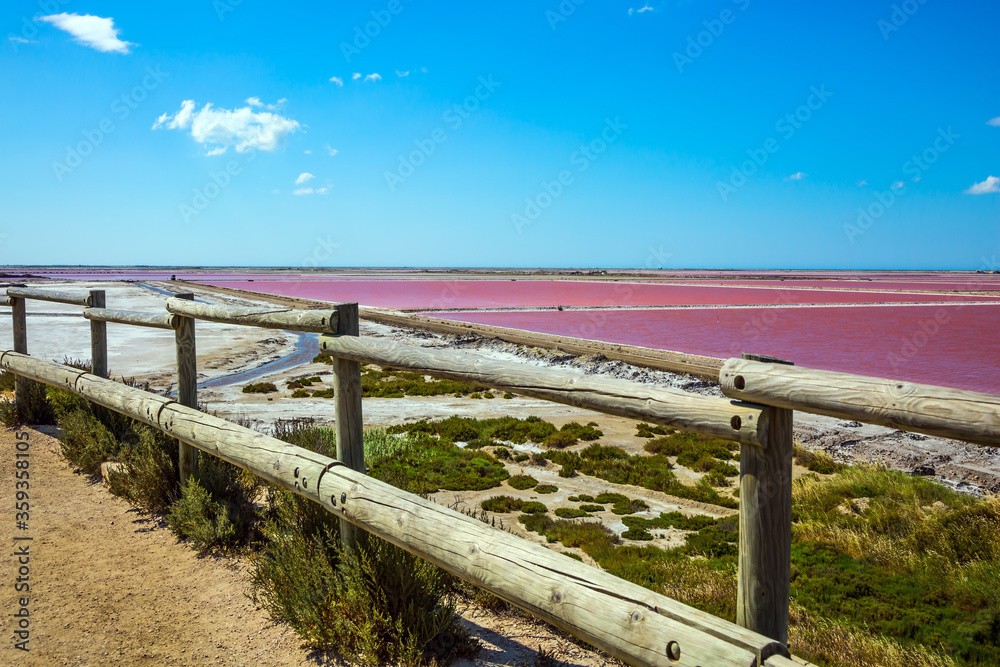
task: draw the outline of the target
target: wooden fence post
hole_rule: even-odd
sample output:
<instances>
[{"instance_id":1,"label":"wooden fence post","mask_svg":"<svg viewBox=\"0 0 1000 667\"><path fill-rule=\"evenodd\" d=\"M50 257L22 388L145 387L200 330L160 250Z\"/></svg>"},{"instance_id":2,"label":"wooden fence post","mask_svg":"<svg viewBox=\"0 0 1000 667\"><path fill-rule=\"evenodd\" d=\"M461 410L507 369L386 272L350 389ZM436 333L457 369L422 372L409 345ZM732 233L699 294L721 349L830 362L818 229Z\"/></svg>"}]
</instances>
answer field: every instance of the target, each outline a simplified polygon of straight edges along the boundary
<instances>
[{"instance_id":1,"label":"wooden fence post","mask_svg":"<svg viewBox=\"0 0 1000 667\"><path fill-rule=\"evenodd\" d=\"M25 298L10 297L10 303L12 310L13 347L15 352L27 354L26 302ZM15 404L18 414L26 414L27 410L26 402L28 398L28 379L18 374L15 378Z\"/></svg>"},{"instance_id":2,"label":"wooden fence post","mask_svg":"<svg viewBox=\"0 0 1000 667\"><path fill-rule=\"evenodd\" d=\"M337 459L351 469L364 473L365 469L363 437L362 395L360 369L360 363L335 357L333 365L334 374L335 428L337 447ZM336 305L338 315L337 336L359 336L359 312L357 303ZM342 518L340 524L342 545L350 549L357 541L357 530L355 526Z\"/></svg>"},{"instance_id":3,"label":"wooden fence post","mask_svg":"<svg viewBox=\"0 0 1000 667\"><path fill-rule=\"evenodd\" d=\"M195 318L179 316L175 330L175 338L177 369L177 399L180 404L197 410L197 371L195 333ZM197 473L199 450L189 445L179 441L178 469L180 485L184 486L191 475ZM194 300L194 293L179 293L174 296L181 299Z\"/></svg>"},{"instance_id":4,"label":"wooden fence post","mask_svg":"<svg viewBox=\"0 0 1000 667\"><path fill-rule=\"evenodd\" d=\"M90 320L91 336L91 372L99 377L108 378L107 339L107 325L104 321ZM90 290L91 308L106 308L106 295L105 290Z\"/></svg>"},{"instance_id":5,"label":"wooden fence post","mask_svg":"<svg viewBox=\"0 0 1000 667\"><path fill-rule=\"evenodd\" d=\"M737 624L775 640L787 646L790 584L791 530L792 442L793 410L768 406L761 417L763 448L744 444L740 450L739 569L738 576ZM742 358L779 363L791 363L776 359L744 354Z\"/></svg>"}]
</instances>

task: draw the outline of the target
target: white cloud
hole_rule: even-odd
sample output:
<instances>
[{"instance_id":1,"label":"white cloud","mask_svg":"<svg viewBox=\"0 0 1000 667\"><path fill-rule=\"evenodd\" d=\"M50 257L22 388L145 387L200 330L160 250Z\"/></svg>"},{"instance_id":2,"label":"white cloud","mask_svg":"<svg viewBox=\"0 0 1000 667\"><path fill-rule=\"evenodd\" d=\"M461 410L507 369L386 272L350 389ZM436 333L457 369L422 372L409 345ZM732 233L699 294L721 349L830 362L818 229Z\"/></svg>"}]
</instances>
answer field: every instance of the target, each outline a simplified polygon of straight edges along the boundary
<instances>
[{"instance_id":1,"label":"white cloud","mask_svg":"<svg viewBox=\"0 0 1000 667\"><path fill-rule=\"evenodd\" d=\"M313 154L312 153L312 151L310 150L304 150L304 154L309 155Z\"/></svg>"},{"instance_id":2,"label":"white cloud","mask_svg":"<svg viewBox=\"0 0 1000 667\"><path fill-rule=\"evenodd\" d=\"M410 72L411 71L404 71L396 70L396 73L398 77L405 77L409 76Z\"/></svg>"},{"instance_id":3,"label":"white cloud","mask_svg":"<svg viewBox=\"0 0 1000 667\"><path fill-rule=\"evenodd\" d=\"M632 8L629 8L628 13L630 16L634 14L639 14L647 12L654 12L654 7L647 5L645 5L640 8L636 10Z\"/></svg>"},{"instance_id":4,"label":"white cloud","mask_svg":"<svg viewBox=\"0 0 1000 667\"><path fill-rule=\"evenodd\" d=\"M793 180L795 181L802 180L808 176L808 174L801 172L797 172L787 177L785 180Z\"/></svg>"},{"instance_id":5,"label":"white cloud","mask_svg":"<svg viewBox=\"0 0 1000 667\"><path fill-rule=\"evenodd\" d=\"M302 172L297 178L295 182L296 185L301 185L316 177L312 174L307 172Z\"/></svg>"},{"instance_id":6,"label":"white cloud","mask_svg":"<svg viewBox=\"0 0 1000 667\"><path fill-rule=\"evenodd\" d=\"M12 42L20 44L28 44L37 43L37 40L33 40L22 37L16 36L9 36L8 39Z\"/></svg>"},{"instance_id":7,"label":"white cloud","mask_svg":"<svg viewBox=\"0 0 1000 667\"><path fill-rule=\"evenodd\" d=\"M329 191L329 187L324 187L316 189L316 194L327 194Z\"/></svg>"},{"instance_id":8,"label":"white cloud","mask_svg":"<svg viewBox=\"0 0 1000 667\"><path fill-rule=\"evenodd\" d=\"M1000 117L997 117L992 119L987 122L988 125L996 127L1000 127Z\"/></svg>"},{"instance_id":9,"label":"white cloud","mask_svg":"<svg viewBox=\"0 0 1000 667\"><path fill-rule=\"evenodd\" d=\"M333 148L326 144L326 148L328 152L331 157L337 155L338 151L339 150Z\"/></svg>"},{"instance_id":10,"label":"white cloud","mask_svg":"<svg viewBox=\"0 0 1000 667\"><path fill-rule=\"evenodd\" d=\"M314 194L313 188L299 188L301 189L294 190L292 194L298 196Z\"/></svg>"},{"instance_id":11,"label":"white cloud","mask_svg":"<svg viewBox=\"0 0 1000 667\"><path fill-rule=\"evenodd\" d=\"M228 146L222 146L217 148L209 150L206 154L206 156L215 156L224 154L228 151Z\"/></svg>"},{"instance_id":12,"label":"white cloud","mask_svg":"<svg viewBox=\"0 0 1000 667\"><path fill-rule=\"evenodd\" d=\"M362 77L362 74L356 72L352 74L352 80L356 80Z\"/></svg>"},{"instance_id":13,"label":"white cloud","mask_svg":"<svg viewBox=\"0 0 1000 667\"><path fill-rule=\"evenodd\" d=\"M170 129L189 130L192 138L205 145L216 145L206 154L216 155L224 152L230 146L234 146L237 152L242 153L249 149L257 149L270 152L276 150L287 136L301 129L301 125L296 121L267 111L255 112L249 105L231 110L213 108L210 102L196 112L194 100L185 100L176 114L162 114L151 129ZM271 104L266 108L277 108ZM279 100L279 106L284 100Z\"/></svg>"},{"instance_id":14,"label":"white cloud","mask_svg":"<svg viewBox=\"0 0 1000 667\"><path fill-rule=\"evenodd\" d=\"M380 81L382 78L380 74L376 73L367 74L364 78L365 81Z\"/></svg>"},{"instance_id":15,"label":"white cloud","mask_svg":"<svg viewBox=\"0 0 1000 667\"><path fill-rule=\"evenodd\" d=\"M330 77L329 81L341 87L343 87L343 82L342 78L334 76Z\"/></svg>"},{"instance_id":16,"label":"white cloud","mask_svg":"<svg viewBox=\"0 0 1000 667\"><path fill-rule=\"evenodd\" d=\"M129 53L129 47L135 45L118 39L119 30L115 28L113 19L89 15L83 15L62 13L39 18L40 20L49 23L73 36L77 42L103 52Z\"/></svg>"},{"instance_id":17,"label":"white cloud","mask_svg":"<svg viewBox=\"0 0 1000 667\"><path fill-rule=\"evenodd\" d=\"M975 184L965 191L963 193L972 195L993 194L1000 193L1000 178L990 175L985 181Z\"/></svg>"},{"instance_id":18,"label":"white cloud","mask_svg":"<svg viewBox=\"0 0 1000 667\"><path fill-rule=\"evenodd\" d=\"M263 107L263 104L258 97L250 97L246 99L246 103L251 106L258 107Z\"/></svg>"}]
</instances>

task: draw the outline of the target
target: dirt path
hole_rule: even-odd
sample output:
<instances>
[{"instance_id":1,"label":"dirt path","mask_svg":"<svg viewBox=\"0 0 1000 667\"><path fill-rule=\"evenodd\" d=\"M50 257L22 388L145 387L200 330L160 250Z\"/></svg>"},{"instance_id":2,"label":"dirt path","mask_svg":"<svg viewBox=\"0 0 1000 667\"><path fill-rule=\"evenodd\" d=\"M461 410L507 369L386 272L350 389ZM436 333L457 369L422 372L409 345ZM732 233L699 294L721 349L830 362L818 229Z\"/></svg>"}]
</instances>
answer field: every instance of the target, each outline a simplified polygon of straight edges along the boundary
<instances>
[{"instance_id":1,"label":"dirt path","mask_svg":"<svg viewBox=\"0 0 1000 667\"><path fill-rule=\"evenodd\" d=\"M142 515L86 475L75 473L59 453L59 442L35 429L19 431L29 445L30 517L27 530L17 529L15 513L15 430L0 431L0 503L3 507L0 532L6 550L2 558L0 608L4 620L0 664L17 665L316 665L291 629L273 622L245 598L245 571L231 559L198 558L188 546L179 542L158 519ZM28 653L14 647L13 615L20 609L18 598L28 594L29 625ZM14 586L18 573L13 550L28 545L31 593L16 593Z\"/></svg>"}]
</instances>

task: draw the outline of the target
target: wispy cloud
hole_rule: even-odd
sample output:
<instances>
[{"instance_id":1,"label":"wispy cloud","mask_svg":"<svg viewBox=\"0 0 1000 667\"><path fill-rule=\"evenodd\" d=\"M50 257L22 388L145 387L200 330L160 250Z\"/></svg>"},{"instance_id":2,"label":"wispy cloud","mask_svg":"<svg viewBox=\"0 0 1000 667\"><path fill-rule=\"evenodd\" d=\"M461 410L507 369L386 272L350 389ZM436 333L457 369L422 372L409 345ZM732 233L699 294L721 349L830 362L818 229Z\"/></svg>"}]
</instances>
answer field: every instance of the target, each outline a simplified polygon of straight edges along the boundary
<instances>
[{"instance_id":1,"label":"wispy cloud","mask_svg":"<svg viewBox=\"0 0 1000 667\"><path fill-rule=\"evenodd\" d=\"M210 102L197 112L194 100L185 100L176 114L162 114L153 125L152 129L177 129L190 132L191 137L204 145L215 145L206 155L222 154L231 146L241 153L249 149L257 149L270 152L276 150L288 135L301 129L301 125L296 121L268 111L255 112L250 105L232 110L214 108ZM285 101L279 99L278 106ZM267 108L277 108L274 104Z\"/></svg>"},{"instance_id":2,"label":"wispy cloud","mask_svg":"<svg viewBox=\"0 0 1000 667\"><path fill-rule=\"evenodd\" d=\"M337 85L338 86L343 87L343 79L339 77L335 76L331 76L333 77L330 77L329 81Z\"/></svg>"},{"instance_id":3,"label":"wispy cloud","mask_svg":"<svg viewBox=\"0 0 1000 667\"><path fill-rule=\"evenodd\" d=\"M1000 116L999 116L992 119L987 122L988 125L996 127L1000 127Z\"/></svg>"},{"instance_id":4,"label":"wispy cloud","mask_svg":"<svg viewBox=\"0 0 1000 667\"><path fill-rule=\"evenodd\" d=\"M653 7L648 5L645 5L637 9L629 8L628 13L631 16L635 14L638 14L655 11Z\"/></svg>"},{"instance_id":5,"label":"wispy cloud","mask_svg":"<svg viewBox=\"0 0 1000 667\"><path fill-rule=\"evenodd\" d=\"M976 195L991 194L995 194L1000 193L1000 178L990 175L985 181L975 184L963 192L966 194Z\"/></svg>"},{"instance_id":6,"label":"wispy cloud","mask_svg":"<svg viewBox=\"0 0 1000 667\"><path fill-rule=\"evenodd\" d=\"M310 187L295 189L292 194L298 196L317 194L323 195L329 193L329 186L328 186L315 189Z\"/></svg>"},{"instance_id":7,"label":"wispy cloud","mask_svg":"<svg viewBox=\"0 0 1000 667\"><path fill-rule=\"evenodd\" d=\"M790 175L784 180L789 181L797 181L802 180L808 176L808 174L801 172L797 172Z\"/></svg>"},{"instance_id":8,"label":"wispy cloud","mask_svg":"<svg viewBox=\"0 0 1000 667\"><path fill-rule=\"evenodd\" d=\"M19 44L30 44L37 43L37 40L33 40L18 36L14 35L8 37L9 41Z\"/></svg>"},{"instance_id":9,"label":"wispy cloud","mask_svg":"<svg viewBox=\"0 0 1000 667\"><path fill-rule=\"evenodd\" d=\"M406 77L410 75L410 71L404 71L396 70L396 73L398 77Z\"/></svg>"},{"instance_id":10,"label":"wispy cloud","mask_svg":"<svg viewBox=\"0 0 1000 667\"><path fill-rule=\"evenodd\" d=\"M361 78L363 74L356 72L352 74L352 80L357 80Z\"/></svg>"},{"instance_id":11,"label":"wispy cloud","mask_svg":"<svg viewBox=\"0 0 1000 667\"><path fill-rule=\"evenodd\" d=\"M295 183L297 185L301 185L316 177L312 174L307 172L303 172L296 178Z\"/></svg>"},{"instance_id":12,"label":"wispy cloud","mask_svg":"<svg viewBox=\"0 0 1000 667\"><path fill-rule=\"evenodd\" d=\"M72 35L78 43L95 49L102 52L129 53L129 47L135 44L118 39L119 29L114 28L114 19L88 15L62 13L41 17L40 19Z\"/></svg>"},{"instance_id":13,"label":"wispy cloud","mask_svg":"<svg viewBox=\"0 0 1000 667\"><path fill-rule=\"evenodd\" d=\"M326 148L328 152L331 157L337 155L339 149L335 149L328 145L326 145Z\"/></svg>"},{"instance_id":14,"label":"wispy cloud","mask_svg":"<svg viewBox=\"0 0 1000 667\"><path fill-rule=\"evenodd\" d=\"M246 103L251 106L256 107L263 107L263 104L258 97L250 97L246 99Z\"/></svg>"},{"instance_id":15,"label":"wispy cloud","mask_svg":"<svg viewBox=\"0 0 1000 667\"><path fill-rule=\"evenodd\" d=\"M378 73L372 73L365 76L364 79L366 81L371 81L376 82L382 80L382 76Z\"/></svg>"}]
</instances>

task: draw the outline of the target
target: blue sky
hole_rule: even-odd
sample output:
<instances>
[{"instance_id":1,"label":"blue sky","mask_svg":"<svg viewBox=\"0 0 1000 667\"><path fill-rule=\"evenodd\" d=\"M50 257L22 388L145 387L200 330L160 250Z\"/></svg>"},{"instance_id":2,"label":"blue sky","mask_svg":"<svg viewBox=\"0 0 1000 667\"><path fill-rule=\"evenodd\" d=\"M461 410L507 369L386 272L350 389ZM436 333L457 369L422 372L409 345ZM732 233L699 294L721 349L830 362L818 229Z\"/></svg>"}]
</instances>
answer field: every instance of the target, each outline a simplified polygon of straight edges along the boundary
<instances>
[{"instance_id":1,"label":"blue sky","mask_svg":"<svg viewBox=\"0 0 1000 667\"><path fill-rule=\"evenodd\" d=\"M253 0L207 0L154 3L44 0L2 3L0 181L0 262L14 264L118 264L338 266L465 266L1000 269L1000 88L996 85L1000 4L964 1L765 3L758 0L676 0L646 3L579 0L518 3L393 1L277 4Z\"/></svg>"}]
</instances>

